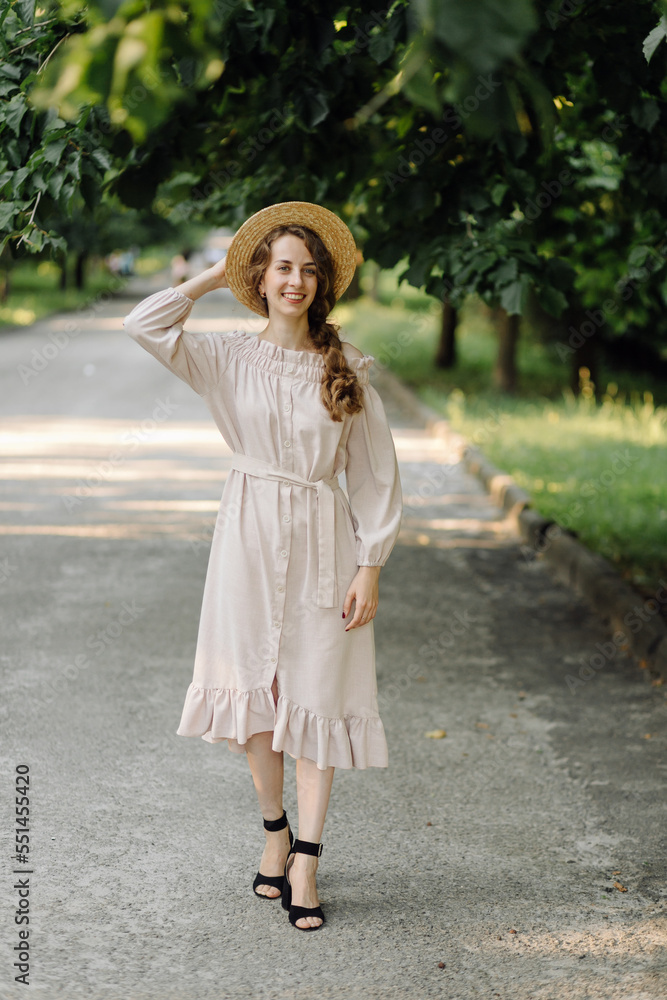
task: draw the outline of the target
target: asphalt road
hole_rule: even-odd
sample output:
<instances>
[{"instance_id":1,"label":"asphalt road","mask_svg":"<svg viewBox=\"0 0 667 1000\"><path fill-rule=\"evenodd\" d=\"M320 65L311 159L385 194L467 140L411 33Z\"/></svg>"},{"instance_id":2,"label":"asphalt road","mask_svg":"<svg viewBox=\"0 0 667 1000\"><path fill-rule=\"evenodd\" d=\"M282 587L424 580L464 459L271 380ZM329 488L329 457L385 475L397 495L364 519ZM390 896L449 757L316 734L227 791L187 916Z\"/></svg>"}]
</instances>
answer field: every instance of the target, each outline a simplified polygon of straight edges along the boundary
<instances>
[{"instance_id":1,"label":"asphalt road","mask_svg":"<svg viewBox=\"0 0 667 1000\"><path fill-rule=\"evenodd\" d=\"M349 998L552 1000L656 1000L667 995L665 911L665 691L621 651L605 656L606 628L520 544L474 478L464 473L456 457L402 414L380 369L374 377L394 427L406 502L404 529L381 579L381 605L376 624L380 704L390 749L390 768L336 772L318 883L328 924L314 935L296 932L279 904L257 900L250 889L264 841L246 759L219 745L175 736L192 665L210 535L230 455L199 398L123 334L120 320L140 298L162 284L136 281L121 298L1 336L2 494L0 505L0 581L3 596L1 741L3 845L0 997L26 997L13 963L24 944L14 913L29 910L30 997L126 1000L345 1000ZM258 325L222 291L197 303L190 329L219 329ZM14 798L16 767L30 768L30 866L16 862ZM295 818L294 762L287 756L286 811ZM604 666L587 666L602 646Z\"/></svg>"}]
</instances>

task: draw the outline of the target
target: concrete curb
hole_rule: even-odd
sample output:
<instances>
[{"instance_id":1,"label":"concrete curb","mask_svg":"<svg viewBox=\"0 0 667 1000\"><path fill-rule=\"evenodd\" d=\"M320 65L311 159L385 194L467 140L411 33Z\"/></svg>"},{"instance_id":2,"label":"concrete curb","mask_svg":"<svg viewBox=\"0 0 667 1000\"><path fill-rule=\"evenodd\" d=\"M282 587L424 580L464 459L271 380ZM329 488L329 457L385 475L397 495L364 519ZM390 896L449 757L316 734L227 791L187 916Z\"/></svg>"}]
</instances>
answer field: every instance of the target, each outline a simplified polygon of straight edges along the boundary
<instances>
[{"instance_id":1,"label":"concrete curb","mask_svg":"<svg viewBox=\"0 0 667 1000\"><path fill-rule=\"evenodd\" d=\"M656 597L647 600L625 581L608 561L589 550L571 533L533 508L531 498L509 475L495 467L479 449L467 443L463 437L452 430L447 420L420 399L389 370L383 368L382 377L399 403L423 424L430 433L458 449L466 470L479 478L496 504L514 521L517 532L524 542L547 562L559 580L579 592L597 613L608 622L615 645L631 650L632 654L663 676L667 676L667 627L659 614L660 604L667 600L667 587L662 602Z\"/></svg>"}]
</instances>

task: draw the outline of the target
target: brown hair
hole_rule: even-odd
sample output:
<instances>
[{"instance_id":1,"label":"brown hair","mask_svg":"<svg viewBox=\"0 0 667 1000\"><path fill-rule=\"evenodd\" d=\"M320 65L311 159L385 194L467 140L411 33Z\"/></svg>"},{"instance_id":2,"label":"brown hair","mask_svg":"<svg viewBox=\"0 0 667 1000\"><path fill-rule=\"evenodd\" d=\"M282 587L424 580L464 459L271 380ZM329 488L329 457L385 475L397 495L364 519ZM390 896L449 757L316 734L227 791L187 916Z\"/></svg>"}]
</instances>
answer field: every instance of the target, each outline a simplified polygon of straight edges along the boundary
<instances>
[{"instance_id":1,"label":"brown hair","mask_svg":"<svg viewBox=\"0 0 667 1000\"><path fill-rule=\"evenodd\" d=\"M353 414L363 410L362 391L355 374L349 367L343 352L337 326L327 321L327 317L335 304L333 261L325 245L317 233L305 226L294 224L277 226L269 232L254 250L248 269L249 282L259 302L263 305L264 313L268 316L266 303L259 294L259 285L271 258L271 248L276 239L284 235L293 235L303 240L316 265L317 287L315 297L308 310L309 331L312 342L324 358L324 370L321 393L322 402L334 421L341 421L346 413Z\"/></svg>"}]
</instances>

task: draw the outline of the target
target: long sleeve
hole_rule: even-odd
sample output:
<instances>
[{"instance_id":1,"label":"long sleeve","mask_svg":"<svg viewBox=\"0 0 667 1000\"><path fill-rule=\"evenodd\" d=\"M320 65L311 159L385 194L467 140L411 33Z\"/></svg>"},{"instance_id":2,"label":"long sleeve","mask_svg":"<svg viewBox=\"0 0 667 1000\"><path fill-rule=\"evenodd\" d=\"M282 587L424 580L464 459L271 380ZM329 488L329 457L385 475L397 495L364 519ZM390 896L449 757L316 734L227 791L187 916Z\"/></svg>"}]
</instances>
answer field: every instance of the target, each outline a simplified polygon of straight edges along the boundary
<instances>
[{"instance_id":1,"label":"long sleeve","mask_svg":"<svg viewBox=\"0 0 667 1000\"><path fill-rule=\"evenodd\" d=\"M195 335L183 330L183 325L190 313L194 304L192 300L174 288L167 288L144 299L131 311L124 321L125 331L138 343L175 374L185 381L200 395L204 395L218 383L228 363L228 358L223 337L213 334Z\"/></svg>"},{"instance_id":2,"label":"long sleeve","mask_svg":"<svg viewBox=\"0 0 667 1000\"><path fill-rule=\"evenodd\" d=\"M357 565L362 566L382 566L388 558L398 537L402 514L402 494L397 460L392 436L380 397L373 385L365 384L364 389L364 411L354 415L347 445L346 481L357 545Z\"/></svg>"}]
</instances>

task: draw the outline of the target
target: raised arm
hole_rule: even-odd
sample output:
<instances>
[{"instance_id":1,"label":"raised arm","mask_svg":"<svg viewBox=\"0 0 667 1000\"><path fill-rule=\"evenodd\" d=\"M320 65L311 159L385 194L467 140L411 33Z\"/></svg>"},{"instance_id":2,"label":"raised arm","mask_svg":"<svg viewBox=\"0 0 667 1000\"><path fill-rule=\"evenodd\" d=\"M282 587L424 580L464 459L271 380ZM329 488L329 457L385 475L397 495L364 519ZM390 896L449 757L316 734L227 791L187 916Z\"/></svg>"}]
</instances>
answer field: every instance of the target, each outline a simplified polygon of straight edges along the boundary
<instances>
[{"instance_id":1,"label":"raised arm","mask_svg":"<svg viewBox=\"0 0 667 1000\"><path fill-rule=\"evenodd\" d=\"M177 290L192 300L196 300L208 292L220 288L225 288L229 287L226 277L226 258L223 259L204 271L200 274L177 286Z\"/></svg>"},{"instance_id":2,"label":"raised arm","mask_svg":"<svg viewBox=\"0 0 667 1000\"><path fill-rule=\"evenodd\" d=\"M224 337L213 334L195 335L184 330L183 326L192 309L193 300L217 288L228 287L225 276L225 261L223 260L176 288L169 287L142 300L125 319L124 324L127 333L164 365L190 385L200 395L207 393L218 383L228 363Z\"/></svg>"}]
</instances>

